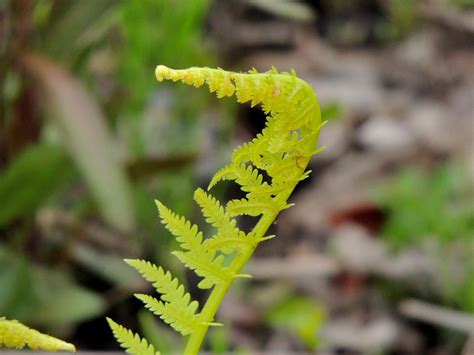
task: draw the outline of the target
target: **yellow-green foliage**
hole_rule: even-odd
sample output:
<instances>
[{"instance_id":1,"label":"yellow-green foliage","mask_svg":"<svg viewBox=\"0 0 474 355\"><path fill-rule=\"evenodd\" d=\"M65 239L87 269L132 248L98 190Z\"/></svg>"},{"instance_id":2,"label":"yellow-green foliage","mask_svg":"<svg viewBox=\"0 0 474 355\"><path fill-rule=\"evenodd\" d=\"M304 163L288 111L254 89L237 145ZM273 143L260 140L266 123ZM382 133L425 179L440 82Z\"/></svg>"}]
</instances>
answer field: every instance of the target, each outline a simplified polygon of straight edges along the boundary
<instances>
[{"instance_id":1,"label":"yellow-green foliage","mask_svg":"<svg viewBox=\"0 0 474 355\"><path fill-rule=\"evenodd\" d=\"M150 344L144 339L142 339L136 334L114 322L112 319L106 318L115 336L119 341L121 345L126 349L128 353L132 354L149 355L160 355L160 352L155 352L154 347Z\"/></svg>"},{"instance_id":2,"label":"yellow-green foliage","mask_svg":"<svg viewBox=\"0 0 474 355\"><path fill-rule=\"evenodd\" d=\"M3 317L0 317L0 347L5 346L8 348L22 349L26 346L34 350L59 351L65 351L76 352L75 346L45 334L43 334L22 324L15 320L7 320Z\"/></svg>"},{"instance_id":3,"label":"yellow-green foliage","mask_svg":"<svg viewBox=\"0 0 474 355\"><path fill-rule=\"evenodd\" d=\"M184 336L189 336L184 354L197 354L209 326L218 324L213 322L215 314L225 294L235 278L250 276L239 274L260 242L270 238L265 233L280 211L291 206L287 200L298 182L308 177L310 171L305 171L312 155L318 152L315 148L321 124L319 105L312 89L306 82L296 77L295 73L278 73L276 69L261 74L253 70L248 73L227 72L221 69L199 68L175 70L159 65L156 70L156 76L159 81L168 80L179 81L197 87L207 84L211 92L215 92L218 98L235 95L239 103L250 102L252 106L260 104L267 115L266 127L251 142L245 143L234 150L230 163L216 173L209 184L208 191L221 180L234 180L246 194L245 198L230 200L225 206L203 189L196 189L194 196L207 222L215 228L215 234L206 239L196 225L169 210L162 202L156 202L163 224L177 239L182 250L172 252L175 256L202 278L198 286L203 289L212 289L208 300L200 310L197 301L192 301L184 286L168 272L145 261L137 260L126 260L129 264L140 272L161 294L161 299L141 294L136 296L152 311ZM153 349L129 331L111 322L116 337L131 354L153 353ZM235 218L242 215L261 216L253 229L247 233L239 229Z\"/></svg>"}]
</instances>

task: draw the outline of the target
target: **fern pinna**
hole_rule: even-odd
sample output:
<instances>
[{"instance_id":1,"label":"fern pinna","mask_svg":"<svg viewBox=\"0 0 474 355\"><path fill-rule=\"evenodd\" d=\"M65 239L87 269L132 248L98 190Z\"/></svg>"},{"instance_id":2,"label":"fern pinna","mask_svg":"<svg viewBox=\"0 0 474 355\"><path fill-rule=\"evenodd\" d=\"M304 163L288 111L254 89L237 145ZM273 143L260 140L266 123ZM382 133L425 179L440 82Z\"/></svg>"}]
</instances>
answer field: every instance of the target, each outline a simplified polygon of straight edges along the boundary
<instances>
[{"instance_id":1,"label":"fern pinna","mask_svg":"<svg viewBox=\"0 0 474 355\"><path fill-rule=\"evenodd\" d=\"M216 173L212 179L207 190L223 180L234 180L245 194L245 198L231 200L224 205L207 192L199 188L194 192L194 199L200 207L207 222L215 228L215 235L205 239L198 227L170 210L162 202L156 202L163 224L177 239L182 249L172 253L202 278L198 287L212 290L204 306L200 309L197 301L192 301L190 296L176 278L162 268L141 260L126 260L129 264L140 272L161 293L161 299L142 294L136 295L147 307L184 336L189 336L184 354L197 354L209 326L214 325L214 317L221 302L234 279L247 276L241 271L259 243L272 237L265 234L279 212L291 206L287 200L298 182L308 177L309 172L305 170L313 154L320 150L315 149L320 128L322 126L318 101L310 85L297 77L295 73L279 73L275 68L265 73L259 73L255 70L245 73L228 72L221 69L199 68L195 67L182 70L174 70L161 65L156 68L157 81L169 80L178 81L197 87L207 84L211 92L215 92L218 98L235 95L239 103L250 102L252 106L260 104L267 115L265 128L251 142L245 143L234 150L230 163ZM126 329L109 320L115 335L128 352L134 354L154 354L153 347ZM235 218L242 215L260 217L253 230L247 233L239 229ZM231 261L224 263L224 255L231 257Z\"/></svg>"},{"instance_id":2,"label":"fern pinna","mask_svg":"<svg viewBox=\"0 0 474 355\"><path fill-rule=\"evenodd\" d=\"M0 317L0 348L4 346L8 348L22 349L26 346L34 350L59 351L63 351L76 352L74 345L48 335L39 332L26 326L15 320L8 320L4 317Z\"/></svg>"}]
</instances>

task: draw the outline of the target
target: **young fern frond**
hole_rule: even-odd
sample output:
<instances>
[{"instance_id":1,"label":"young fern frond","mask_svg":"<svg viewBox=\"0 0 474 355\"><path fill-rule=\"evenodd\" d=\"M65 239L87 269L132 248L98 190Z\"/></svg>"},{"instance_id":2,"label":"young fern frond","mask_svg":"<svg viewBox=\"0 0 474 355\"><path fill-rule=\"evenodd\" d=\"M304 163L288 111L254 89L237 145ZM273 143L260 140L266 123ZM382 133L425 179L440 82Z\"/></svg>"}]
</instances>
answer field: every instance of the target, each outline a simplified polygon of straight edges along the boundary
<instances>
[{"instance_id":1,"label":"young fern frond","mask_svg":"<svg viewBox=\"0 0 474 355\"><path fill-rule=\"evenodd\" d=\"M224 206L210 194L201 189L195 191L194 198L201 209L205 219L216 231L212 237L204 238L197 226L172 212L161 203L157 202L159 213L164 225L176 238L182 250L172 252L202 279L198 287L212 290L206 302L199 312L197 302L193 301L176 279L162 269L143 261L127 261L152 283L161 295L161 300L145 295L137 295L147 307L184 335L190 335L183 353L187 355L197 354L209 326L217 324L213 322L218 308L228 289L236 277L248 277L240 273L259 243L274 236L264 236L279 212L292 206L287 201L297 183L309 176L309 171L305 171L312 155L320 151L315 149L321 124L319 104L309 84L296 77L296 73L279 73L275 68L265 73L259 73L254 69L247 73L228 72L221 69L199 68L175 70L159 65L155 71L158 81L169 80L178 81L197 87L207 84L211 92L215 92L218 98L235 96L240 103L249 102L253 106L260 104L267 115L266 126L251 142L245 143L234 150L230 163L216 173L209 184L208 191L221 181L228 180L236 182L245 194L244 198L231 200ZM235 217L244 215L254 216L260 218L252 231L247 234L238 228ZM131 344L129 332L117 332L114 325L114 333L126 349ZM224 264L224 254L229 255Z\"/></svg>"},{"instance_id":2,"label":"young fern frond","mask_svg":"<svg viewBox=\"0 0 474 355\"><path fill-rule=\"evenodd\" d=\"M0 347L4 346L8 348L22 349L26 346L34 350L57 351L63 351L76 352L74 345L55 338L28 327L15 320L8 320L3 317L0 317Z\"/></svg>"}]
</instances>

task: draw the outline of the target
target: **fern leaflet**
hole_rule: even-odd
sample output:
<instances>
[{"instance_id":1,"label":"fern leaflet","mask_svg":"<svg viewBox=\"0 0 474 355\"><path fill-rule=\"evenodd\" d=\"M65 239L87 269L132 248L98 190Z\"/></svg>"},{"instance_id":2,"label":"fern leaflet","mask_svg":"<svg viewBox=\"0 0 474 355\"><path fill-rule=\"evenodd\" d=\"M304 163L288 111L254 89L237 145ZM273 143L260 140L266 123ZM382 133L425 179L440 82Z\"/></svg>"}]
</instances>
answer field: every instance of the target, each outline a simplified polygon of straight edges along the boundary
<instances>
[{"instance_id":1,"label":"fern leaflet","mask_svg":"<svg viewBox=\"0 0 474 355\"><path fill-rule=\"evenodd\" d=\"M136 334L122 326L116 323L108 317L107 320L117 340L119 341L120 345L126 349L127 353L134 355L160 355L160 352L155 352L154 347L145 340L147 339L142 339Z\"/></svg>"},{"instance_id":2,"label":"fern leaflet","mask_svg":"<svg viewBox=\"0 0 474 355\"><path fill-rule=\"evenodd\" d=\"M76 352L74 345L65 342L48 335L40 333L39 331L32 329L15 320L8 320L3 317L0 317L0 347L5 346L8 348L22 349L26 346L34 350L57 351L63 351Z\"/></svg>"}]
</instances>

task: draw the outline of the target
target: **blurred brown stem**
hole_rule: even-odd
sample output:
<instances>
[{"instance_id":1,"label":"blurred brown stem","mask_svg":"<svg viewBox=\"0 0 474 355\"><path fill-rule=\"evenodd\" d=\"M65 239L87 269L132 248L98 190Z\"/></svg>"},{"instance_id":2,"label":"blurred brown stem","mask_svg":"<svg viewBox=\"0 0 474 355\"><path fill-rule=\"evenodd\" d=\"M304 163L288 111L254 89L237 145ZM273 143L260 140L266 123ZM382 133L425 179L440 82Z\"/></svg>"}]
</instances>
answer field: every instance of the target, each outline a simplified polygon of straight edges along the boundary
<instances>
[{"instance_id":1,"label":"blurred brown stem","mask_svg":"<svg viewBox=\"0 0 474 355\"><path fill-rule=\"evenodd\" d=\"M462 355L469 355L474 354L474 334L468 338L468 339L463 349Z\"/></svg>"},{"instance_id":2,"label":"blurred brown stem","mask_svg":"<svg viewBox=\"0 0 474 355\"><path fill-rule=\"evenodd\" d=\"M419 300L411 299L402 302L399 307L401 312L404 316L422 321L428 323L453 329L474 335L474 317L466 313L427 303Z\"/></svg>"},{"instance_id":3,"label":"blurred brown stem","mask_svg":"<svg viewBox=\"0 0 474 355\"><path fill-rule=\"evenodd\" d=\"M102 227L95 225L83 223L71 214L61 210L45 209L40 212L38 216L38 223L42 229L64 229L68 232L72 230L76 231L81 231L81 234L89 241L107 250L114 250L123 251L129 248L123 244L125 239L117 237L117 233ZM52 235L49 233L44 233L45 236Z\"/></svg>"}]
</instances>

